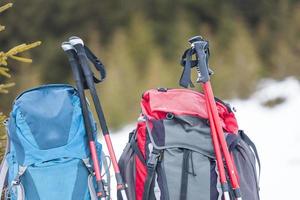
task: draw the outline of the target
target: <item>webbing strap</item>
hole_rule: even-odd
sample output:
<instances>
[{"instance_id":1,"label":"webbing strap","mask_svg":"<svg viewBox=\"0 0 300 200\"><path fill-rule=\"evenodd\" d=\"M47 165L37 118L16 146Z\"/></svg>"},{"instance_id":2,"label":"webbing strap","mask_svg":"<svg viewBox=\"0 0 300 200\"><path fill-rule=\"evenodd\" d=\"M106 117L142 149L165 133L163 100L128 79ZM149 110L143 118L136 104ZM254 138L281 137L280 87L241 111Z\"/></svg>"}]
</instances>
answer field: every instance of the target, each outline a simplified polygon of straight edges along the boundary
<instances>
[{"instance_id":1,"label":"webbing strap","mask_svg":"<svg viewBox=\"0 0 300 200\"><path fill-rule=\"evenodd\" d=\"M94 171L92 166L90 163L90 159L88 158L84 158L86 159L82 159L82 160L89 172L88 181L88 187L91 198L91 200L98 200L96 193L95 186L93 181L94 175ZM103 166L105 170L105 173L101 176L104 176L105 174L106 178L105 187L107 187L107 198L111 197L110 196L110 171L109 173L110 163L109 165L106 159L106 156L103 151L101 153Z\"/></svg>"},{"instance_id":2,"label":"webbing strap","mask_svg":"<svg viewBox=\"0 0 300 200\"><path fill-rule=\"evenodd\" d=\"M4 186L5 188L6 179L8 172L8 164L6 160L6 155L3 159L2 164L1 162L0 177L0 196L2 196L3 190Z\"/></svg>"},{"instance_id":3,"label":"webbing strap","mask_svg":"<svg viewBox=\"0 0 300 200\"><path fill-rule=\"evenodd\" d=\"M9 191L13 191L15 194L16 192L17 200L25 200L25 191L23 186L21 182L20 181L21 176L26 172L27 168L27 166L19 166L18 174L17 175L14 180L13 180L11 185Z\"/></svg>"},{"instance_id":4,"label":"webbing strap","mask_svg":"<svg viewBox=\"0 0 300 200\"><path fill-rule=\"evenodd\" d=\"M90 174L93 174L94 173L92 165L90 163L90 159L89 158L85 158L83 159L82 160L82 161L88 170Z\"/></svg>"},{"instance_id":5,"label":"webbing strap","mask_svg":"<svg viewBox=\"0 0 300 200\"><path fill-rule=\"evenodd\" d=\"M102 177L104 176L106 177L106 181L104 181L104 184L107 197L105 198L110 199L111 191L111 182L110 171L111 161L109 156L106 156L104 152L102 151L101 153L103 166L104 170L104 175L103 173ZM109 162L107 161L109 160ZM108 160L107 159L108 157Z\"/></svg>"},{"instance_id":6,"label":"webbing strap","mask_svg":"<svg viewBox=\"0 0 300 200\"><path fill-rule=\"evenodd\" d=\"M99 79L95 77L94 78L94 82L97 83L101 82L106 76L106 72L103 64L93 53L87 46L84 46L86 54L88 58L94 65L97 71L99 71L100 75L100 78Z\"/></svg>"},{"instance_id":7,"label":"webbing strap","mask_svg":"<svg viewBox=\"0 0 300 200\"><path fill-rule=\"evenodd\" d=\"M184 52L184 53L182 57L181 64L182 66L183 64L183 71L179 82L180 86L185 87L183 88L188 88L189 86L194 87L194 86L191 80L191 68L195 67L197 65L197 61L191 60L193 55L194 51L191 47Z\"/></svg>"},{"instance_id":8,"label":"webbing strap","mask_svg":"<svg viewBox=\"0 0 300 200\"><path fill-rule=\"evenodd\" d=\"M239 130L239 134L243 141L249 145L253 151L255 155L257 163L258 163L259 170L259 174L258 181L260 178L261 168L261 164L257 149L255 145L251 139L245 134L243 130Z\"/></svg>"},{"instance_id":9,"label":"webbing strap","mask_svg":"<svg viewBox=\"0 0 300 200\"><path fill-rule=\"evenodd\" d=\"M105 79L106 75L106 72L103 64L93 53L87 46L84 46L85 52L87 57L93 64L95 68L99 73L100 74L99 78L93 75L93 79L96 84L101 82ZM86 80L84 75L83 74L82 70L80 70L80 73L82 73L81 78L82 76L84 88L87 89L88 89L87 81Z\"/></svg>"},{"instance_id":10,"label":"webbing strap","mask_svg":"<svg viewBox=\"0 0 300 200\"><path fill-rule=\"evenodd\" d=\"M202 66L198 57L200 56L197 53L197 48L193 47L191 47L184 52L181 59L181 63L180 63L183 67L184 68L179 82L180 86L185 87L183 88L193 87L195 87L194 86L191 80L191 68L196 67L198 75L197 83L198 82L202 82L201 75L201 66ZM203 47L205 51L206 59L206 61L205 59L208 75L212 75L213 73L211 69L207 67L208 59L209 55L210 57L210 52L208 46L208 42L206 41L202 41L206 43L205 47L204 45ZM192 60L193 55L196 55L197 60Z\"/></svg>"},{"instance_id":11,"label":"webbing strap","mask_svg":"<svg viewBox=\"0 0 300 200\"><path fill-rule=\"evenodd\" d=\"M16 188L17 196L17 200L25 200L25 193L23 185L21 183L15 186Z\"/></svg>"},{"instance_id":12,"label":"webbing strap","mask_svg":"<svg viewBox=\"0 0 300 200\"><path fill-rule=\"evenodd\" d=\"M20 183L20 179L22 175L26 172L27 168L27 166L23 166L19 165L18 167L19 169L18 170L18 174L17 175L13 181L13 185L19 185Z\"/></svg>"},{"instance_id":13,"label":"webbing strap","mask_svg":"<svg viewBox=\"0 0 300 200\"><path fill-rule=\"evenodd\" d=\"M189 157L190 151L186 149L184 149L183 152L183 156L182 169L181 182L180 199L181 200L186 200L187 198L188 181L189 167Z\"/></svg>"},{"instance_id":14,"label":"webbing strap","mask_svg":"<svg viewBox=\"0 0 300 200\"><path fill-rule=\"evenodd\" d=\"M93 175L91 174L89 174L88 179L88 187L91 199L92 200L98 200L95 189L93 179Z\"/></svg>"},{"instance_id":15,"label":"webbing strap","mask_svg":"<svg viewBox=\"0 0 300 200\"><path fill-rule=\"evenodd\" d=\"M131 138L130 143L132 149L137 156L141 162L145 165L147 164L139 148L138 148L136 140L133 138Z\"/></svg>"},{"instance_id":16,"label":"webbing strap","mask_svg":"<svg viewBox=\"0 0 300 200\"><path fill-rule=\"evenodd\" d=\"M150 200L150 196L151 188L153 188L153 182L155 175L156 170L158 161L160 157L160 150L153 148L153 149L150 155L149 159L147 163L147 176L146 181L144 187L144 189L143 200Z\"/></svg>"}]
</instances>

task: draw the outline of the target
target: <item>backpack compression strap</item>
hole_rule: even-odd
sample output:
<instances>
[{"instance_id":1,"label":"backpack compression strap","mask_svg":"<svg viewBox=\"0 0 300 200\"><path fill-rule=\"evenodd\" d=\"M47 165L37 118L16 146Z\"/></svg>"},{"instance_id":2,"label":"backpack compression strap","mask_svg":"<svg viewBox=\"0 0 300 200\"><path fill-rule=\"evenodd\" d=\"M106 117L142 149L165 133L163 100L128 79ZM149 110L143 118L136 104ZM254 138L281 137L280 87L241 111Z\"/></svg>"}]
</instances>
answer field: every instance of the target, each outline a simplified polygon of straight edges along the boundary
<instances>
[{"instance_id":1,"label":"backpack compression strap","mask_svg":"<svg viewBox=\"0 0 300 200\"><path fill-rule=\"evenodd\" d=\"M148 200L153 198L149 197L151 196L151 188L153 188L154 180L155 175L157 166L161 156L161 151L155 148L154 147L150 155L149 159L147 163L147 175L148 173L144 187L144 189L143 200Z\"/></svg>"},{"instance_id":2,"label":"backpack compression strap","mask_svg":"<svg viewBox=\"0 0 300 200\"><path fill-rule=\"evenodd\" d=\"M260 178L261 168L261 164L257 149L253 141L245 134L243 130L239 130L238 133L239 133L239 137L235 135L231 134L228 135L226 139L228 146L229 151L233 151L233 150L236 146L241 140L245 142L252 150L255 156L255 159L258 165L259 172L258 175L258 181Z\"/></svg>"},{"instance_id":3,"label":"backpack compression strap","mask_svg":"<svg viewBox=\"0 0 300 200\"><path fill-rule=\"evenodd\" d=\"M154 179L157 167L157 166L159 163L161 158L162 150L157 149L154 146L149 156L149 158L146 164L147 164L147 175L146 180L144 186L143 200L151 200L153 199L152 195L151 190L154 186ZM146 127L149 134L151 134L151 131L147 117L145 117L146 119L145 124L146 122Z\"/></svg>"},{"instance_id":4,"label":"backpack compression strap","mask_svg":"<svg viewBox=\"0 0 300 200\"><path fill-rule=\"evenodd\" d=\"M245 134L243 130L239 130L239 134L240 136L243 140L243 141L247 143L253 151L255 155L257 163L258 163L259 170L259 174L258 179L260 179L261 168L261 164L257 149L253 141Z\"/></svg>"}]
</instances>

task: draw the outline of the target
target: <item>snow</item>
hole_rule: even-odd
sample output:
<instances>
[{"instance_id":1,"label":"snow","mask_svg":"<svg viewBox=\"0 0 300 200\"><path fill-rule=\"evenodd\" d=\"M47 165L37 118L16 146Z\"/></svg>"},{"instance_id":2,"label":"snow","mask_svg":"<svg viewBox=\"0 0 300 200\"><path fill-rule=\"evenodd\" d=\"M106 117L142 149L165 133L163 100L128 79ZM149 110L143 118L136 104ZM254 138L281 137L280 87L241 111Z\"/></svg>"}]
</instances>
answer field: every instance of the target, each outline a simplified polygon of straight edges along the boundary
<instances>
[{"instance_id":1,"label":"snow","mask_svg":"<svg viewBox=\"0 0 300 200\"><path fill-rule=\"evenodd\" d=\"M300 114L300 84L295 78L287 78L283 81L265 80L261 81L256 92L248 100L242 100L236 99L227 101L237 109L236 115L239 125L255 143L259 152L262 165L262 169L260 181L260 192L262 200L269 199L275 200L290 199L295 199L296 192L300 184L295 182L300 179L300 131L298 128L299 119L297 115ZM133 130L135 125L131 124L111 135L117 157L121 155L123 149L128 139L128 133ZM271 108L263 105L264 101L265 102L277 98L285 99L284 102ZM112 177L112 189L117 188L113 177ZM115 189L112 192L112 199L116 199Z\"/></svg>"}]
</instances>

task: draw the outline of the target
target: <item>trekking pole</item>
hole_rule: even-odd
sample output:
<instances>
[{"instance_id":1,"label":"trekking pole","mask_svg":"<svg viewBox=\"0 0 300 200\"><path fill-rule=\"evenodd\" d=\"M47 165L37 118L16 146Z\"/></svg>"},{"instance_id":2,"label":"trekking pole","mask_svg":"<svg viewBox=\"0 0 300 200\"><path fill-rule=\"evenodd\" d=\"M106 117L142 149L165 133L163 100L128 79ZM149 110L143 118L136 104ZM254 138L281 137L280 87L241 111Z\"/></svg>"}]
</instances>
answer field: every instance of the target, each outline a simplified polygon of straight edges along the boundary
<instances>
[{"instance_id":1,"label":"trekking pole","mask_svg":"<svg viewBox=\"0 0 300 200\"><path fill-rule=\"evenodd\" d=\"M84 89L82 79L83 81L82 73L77 60L76 52L72 45L68 42L64 42L61 46L62 48L66 53L68 57L69 62L71 66L77 89L79 94L82 110L85 129L87 133L92 160L95 173L97 188L96 194L98 198L102 200L106 199L106 194L104 189L104 185L102 180L100 167L99 164L95 143L93 132L92 125L89 114L89 110L88 110L86 98L84 93Z\"/></svg>"},{"instance_id":2,"label":"trekking pole","mask_svg":"<svg viewBox=\"0 0 300 200\"><path fill-rule=\"evenodd\" d=\"M78 37L69 37L69 41L76 50L82 70L86 79L88 87L90 91L94 104L102 131L112 162L112 163L114 170L117 183L117 190L120 191L122 196L123 200L127 200L126 190L126 186L121 175L120 171L115 154L111 140L104 115L96 89L94 83L93 77L93 73L90 68L88 64L88 59L84 48L84 44L82 40Z\"/></svg>"},{"instance_id":3,"label":"trekking pole","mask_svg":"<svg viewBox=\"0 0 300 200\"><path fill-rule=\"evenodd\" d=\"M221 187L223 192L224 200L230 200L229 191L229 189L225 172L222 155L221 152L220 145L218 140L217 131L214 123L210 123L212 140L213 145L216 157L216 161L220 177ZM212 122L213 120L212 114L211 113L208 109L210 108L207 106L209 121ZM208 100L205 95L205 101L208 102Z\"/></svg>"},{"instance_id":4,"label":"trekking pole","mask_svg":"<svg viewBox=\"0 0 300 200\"><path fill-rule=\"evenodd\" d=\"M222 127L220 123L220 120L216 106L216 104L210 81L210 72L208 66L208 57L209 51L208 46L208 42L204 40L200 36L196 36L189 40L191 46L196 52L197 64L198 78L197 82L201 82L206 100L207 110L209 114L209 119L212 129L212 135L216 130L216 134L221 147L227 168L229 177L230 178L230 182L233 188L235 198L238 200L242 200L239 183L237 177L231 157L227 146L224 134ZM218 170L221 171L225 169L223 168ZM213 141L216 142L218 141Z\"/></svg>"}]
</instances>

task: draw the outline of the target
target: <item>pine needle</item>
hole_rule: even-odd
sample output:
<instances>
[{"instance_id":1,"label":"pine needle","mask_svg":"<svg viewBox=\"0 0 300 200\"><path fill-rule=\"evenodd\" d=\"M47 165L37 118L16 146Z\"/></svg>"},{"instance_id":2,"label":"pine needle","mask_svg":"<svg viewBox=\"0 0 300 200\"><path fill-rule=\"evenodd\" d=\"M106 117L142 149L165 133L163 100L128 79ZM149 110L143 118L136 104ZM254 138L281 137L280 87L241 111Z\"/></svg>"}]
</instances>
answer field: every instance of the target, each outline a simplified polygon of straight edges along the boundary
<instances>
[{"instance_id":1,"label":"pine needle","mask_svg":"<svg viewBox=\"0 0 300 200\"><path fill-rule=\"evenodd\" d=\"M24 58L24 57L17 56L17 54L21 53L36 47L40 45L41 43L41 41L38 41L33 43L27 44L21 44L17 46L10 49L9 51L5 52L0 52L0 65L5 66L7 66L7 59L10 58L21 62L30 63L32 62L32 59L28 58Z\"/></svg>"},{"instance_id":2,"label":"pine needle","mask_svg":"<svg viewBox=\"0 0 300 200\"><path fill-rule=\"evenodd\" d=\"M2 75L8 78L12 77L11 76L8 72L9 72L9 69L5 67L0 67L0 75Z\"/></svg>"},{"instance_id":3,"label":"pine needle","mask_svg":"<svg viewBox=\"0 0 300 200\"><path fill-rule=\"evenodd\" d=\"M8 83L6 84L0 84L0 93L2 93L7 94L8 92L8 90L7 89L14 86L16 84L14 83Z\"/></svg>"},{"instance_id":4,"label":"pine needle","mask_svg":"<svg viewBox=\"0 0 300 200\"><path fill-rule=\"evenodd\" d=\"M0 26L0 32L4 30L5 30L5 26L1 25Z\"/></svg>"},{"instance_id":5,"label":"pine needle","mask_svg":"<svg viewBox=\"0 0 300 200\"><path fill-rule=\"evenodd\" d=\"M8 3L0 7L0 13L8 9L13 6L13 3Z\"/></svg>"}]
</instances>

